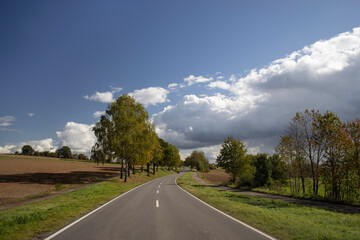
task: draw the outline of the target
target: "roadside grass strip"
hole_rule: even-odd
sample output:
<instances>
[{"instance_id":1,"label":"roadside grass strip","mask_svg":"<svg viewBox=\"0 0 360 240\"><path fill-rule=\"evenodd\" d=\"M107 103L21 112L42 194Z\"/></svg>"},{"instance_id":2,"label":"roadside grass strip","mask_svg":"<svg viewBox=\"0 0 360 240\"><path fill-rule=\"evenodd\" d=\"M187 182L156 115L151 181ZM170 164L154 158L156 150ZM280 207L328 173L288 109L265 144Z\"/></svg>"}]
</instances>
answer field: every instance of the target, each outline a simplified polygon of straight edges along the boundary
<instances>
[{"instance_id":1,"label":"roadside grass strip","mask_svg":"<svg viewBox=\"0 0 360 240\"><path fill-rule=\"evenodd\" d=\"M151 174L148 178L146 172L136 174L131 176L126 184L118 177L66 194L47 199L42 201L36 202L13 208L0 211L0 240L33 239L40 239L44 238L54 231L63 227L96 208L121 194L130 190L144 183L157 178L171 174L174 172L159 169L155 176Z\"/></svg>"},{"instance_id":2,"label":"roadside grass strip","mask_svg":"<svg viewBox=\"0 0 360 240\"><path fill-rule=\"evenodd\" d=\"M239 193L230 192L215 188L201 185L192 179L192 171L178 178L177 183L183 188L200 199L220 210L234 217L279 239L310 240L315 239L319 240L332 239L346 239L351 240L360 239L360 214L352 213L341 213L334 211L313 207L294 204L278 200L269 199L250 196Z\"/></svg>"}]
</instances>

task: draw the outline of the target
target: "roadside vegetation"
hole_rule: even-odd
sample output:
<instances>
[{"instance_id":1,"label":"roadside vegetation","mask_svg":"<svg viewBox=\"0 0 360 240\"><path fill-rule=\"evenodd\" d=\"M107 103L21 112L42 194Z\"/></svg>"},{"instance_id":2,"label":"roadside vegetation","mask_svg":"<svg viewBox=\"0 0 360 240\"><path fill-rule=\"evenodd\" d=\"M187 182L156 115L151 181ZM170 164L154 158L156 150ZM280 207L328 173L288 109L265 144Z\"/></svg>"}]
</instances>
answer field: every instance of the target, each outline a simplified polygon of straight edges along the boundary
<instances>
[{"instance_id":1,"label":"roadside vegetation","mask_svg":"<svg viewBox=\"0 0 360 240\"><path fill-rule=\"evenodd\" d=\"M134 175L125 183L117 177L73 192L61 195L37 202L32 203L9 209L4 210L0 210L0 239L5 240L17 240L42 238L47 234L61 228L83 215L121 194L137 186L153 179L168 175L174 173L165 169L159 169L157 174L148 176L145 172L141 173L139 172Z\"/></svg>"},{"instance_id":2,"label":"roadside vegetation","mask_svg":"<svg viewBox=\"0 0 360 240\"><path fill-rule=\"evenodd\" d=\"M262 153L254 154L248 154L244 143L232 137L225 139L216 161L216 166L225 170L232 178L226 185L264 192L296 197L356 205L360 205L360 120L355 120L344 123L332 112L321 114L317 111L306 110L302 112L298 112L291 120L285 134L281 137L273 155ZM185 161L186 166L194 167L189 162Z\"/></svg>"},{"instance_id":3,"label":"roadside vegetation","mask_svg":"<svg viewBox=\"0 0 360 240\"><path fill-rule=\"evenodd\" d=\"M185 174L176 181L183 188L199 198L222 211L255 227L271 235L280 239L300 240L325 239L346 239L351 240L360 239L360 214L343 213L319 208L299 205L277 200L255 197L233 192L224 191L216 188L200 185L192 179L192 171Z\"/></svg>"}]
</instances>

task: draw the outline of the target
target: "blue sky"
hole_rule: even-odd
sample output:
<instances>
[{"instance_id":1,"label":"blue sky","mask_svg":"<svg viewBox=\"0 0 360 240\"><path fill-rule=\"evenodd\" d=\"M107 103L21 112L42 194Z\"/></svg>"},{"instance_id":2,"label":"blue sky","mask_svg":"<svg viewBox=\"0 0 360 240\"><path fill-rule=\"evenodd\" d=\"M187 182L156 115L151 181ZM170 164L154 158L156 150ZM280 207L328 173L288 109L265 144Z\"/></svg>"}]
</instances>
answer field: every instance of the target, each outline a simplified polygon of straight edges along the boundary
<instances>
[{"instance_id":1,"label":"blue sky","mask_svg":"<svg viewBox=\"0 0 360 240\"><path fill-rule=\"evenodd\" d=\"M39 150L52 150L62 145L68 145L76 152L87 153L94 139L89 130L98 119L93 114L105 110L109 101L127 92L145 105L158 129L159 135L180 148L183 157L197 147L205 152L213 160L224 137L231 135L244 141L255 151L271 152L279 136L295 112L314 107L323 110L333 110L345 120L359 117L359 72L360 60L358 39L360 22L360 3L356 1L30 1L0 1L0 152L14 152L25 143L29 143ZM286 64L294 59L296 66ZM299 56L291 58L296 51Z\"/></svg>"}]
</instances>

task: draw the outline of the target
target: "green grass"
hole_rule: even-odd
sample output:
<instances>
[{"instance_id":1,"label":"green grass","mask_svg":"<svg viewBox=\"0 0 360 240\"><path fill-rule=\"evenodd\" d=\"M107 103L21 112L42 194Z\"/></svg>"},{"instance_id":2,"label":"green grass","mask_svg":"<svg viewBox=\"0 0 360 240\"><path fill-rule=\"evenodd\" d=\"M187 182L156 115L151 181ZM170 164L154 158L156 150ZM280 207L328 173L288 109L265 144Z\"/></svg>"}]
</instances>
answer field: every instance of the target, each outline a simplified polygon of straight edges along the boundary
<instances>
[{"instance_id":1,"label":"green grass","mask_svg":"<svg viewBox=\"0 0 360 240\"><path fill-rule=\"evenodd\" d=\"M187 173L178 179L178 184L185 189L199 198L217 208L249 224L266 232L271 235L280 239L292 239L296 240L305 239L317 239L321 240L330 239L349 239L351 240L360 239L360 214L348 214L312 207L293 204L287 202L250 196L239 193L229 192L210 187L200 185L191 178L192 173Z\"/></svg>"},{"instance_id":2,"label":"green grass","mask_svg":"<svg viewBox=\"0 0 360 240\"><path fill-rule=\"evenodd\" d=\"M168 175L172 173L165 170L159 170L154 177L151 173L150 178L146 176L146 172L134 174L129 178L127 183L125 183L117 177L70 193L58 196L41 201L32 203L17 207L0 211L0 240L32 239L40 237L46 233L55 231L94 209L119 195L141 184L156 178Z\"/></svg>"}]
</instances>

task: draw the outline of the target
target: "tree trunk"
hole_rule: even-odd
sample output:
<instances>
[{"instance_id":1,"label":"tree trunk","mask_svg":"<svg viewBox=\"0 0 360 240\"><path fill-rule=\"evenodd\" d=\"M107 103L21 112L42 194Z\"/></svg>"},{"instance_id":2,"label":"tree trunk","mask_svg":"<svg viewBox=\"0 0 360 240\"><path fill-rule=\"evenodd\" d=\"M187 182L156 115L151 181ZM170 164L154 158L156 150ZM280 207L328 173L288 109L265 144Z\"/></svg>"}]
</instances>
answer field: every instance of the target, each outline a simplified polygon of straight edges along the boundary
<instances>
[{"instance_id":1,"label":"tree trunk","mask_svg":"<svg viewBox=\"0 0 360 240\"><path fill-rule=\"evenodd\" d=\"M130 168L131 168L129 164L128 165L128 170L127 168L128 176L129 178L130 176L130 172L131 174Z\"/></svg>"},{"instance_id":2,"label":"tree trunk","mask_svg":"<svg viewBox=\"0 0 360 240\"><path fill-rule=\"evenodd\" d=\"M150 163L147 163L147 176L150 176Z\"/></svg>"},{"instance_id":3,"label":"tree trunk","mask_svg":"<svg viewBox=\"0 0 360 240\"><path fill-rule=\"evenodd\" d=\"M153 163L153 175L155 175L155 165L157 164Z\"/></svg>"},{"instance_id":4,"label":"tree trunk","mask_svg":"<svg viewBox=\"0 0 360 240\"><path fill-rule=\"evenodd\" d=\"M121 166L120 179L123 179L124 163L123 159L121 159Z\"/></svg>"},{"instance_id":5,"label":"tree trunk","mask_svg":"<svg viewBox=\"0 0 360 240\"><path fill-rule=\"evenodd\" d=\"M126 160L125 169L125 175L124 182L127 182L127 174L128 164Z\"/></svg>"},{"instance_id":6,"label":"tree trunk","mask_svg":"<svg viewBox=\"0 0 360 240\"><path fill-rule=\"evenodd\" d=\"M143 163L141 166L141 172L143 172Z\"/></svg>"},{"instance_id":7,"label":"tree trunk","mask_svg":"<svg viewBox=\"0 0 360 240\"><path fill-rule=\"evenodd\" d=\"M133 174L135 174L135 165L133 165L132 169L133 167Z\"/></svg>"}]
</instances>

